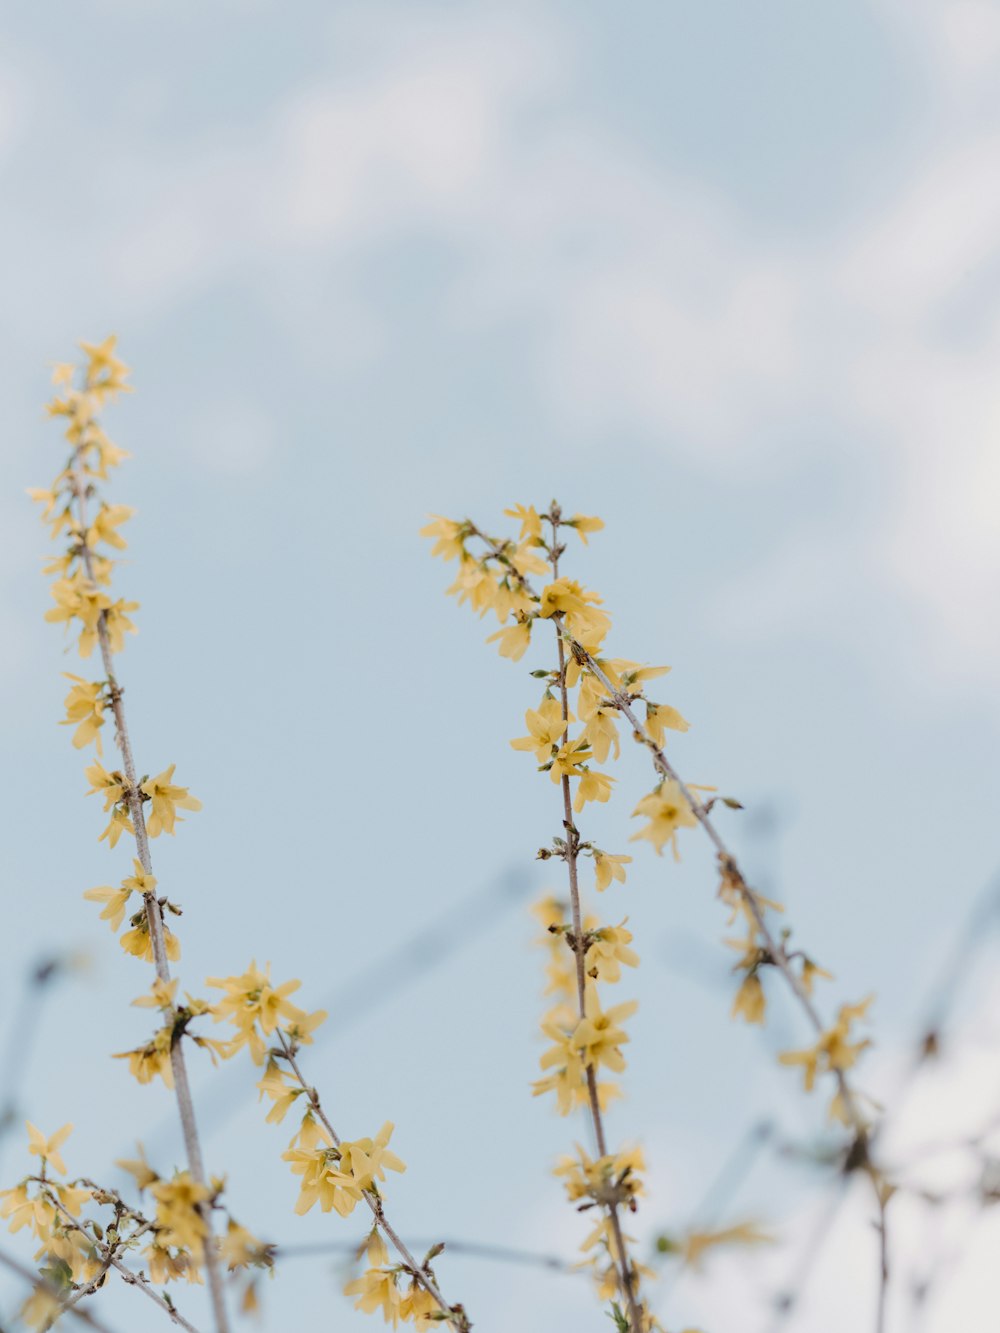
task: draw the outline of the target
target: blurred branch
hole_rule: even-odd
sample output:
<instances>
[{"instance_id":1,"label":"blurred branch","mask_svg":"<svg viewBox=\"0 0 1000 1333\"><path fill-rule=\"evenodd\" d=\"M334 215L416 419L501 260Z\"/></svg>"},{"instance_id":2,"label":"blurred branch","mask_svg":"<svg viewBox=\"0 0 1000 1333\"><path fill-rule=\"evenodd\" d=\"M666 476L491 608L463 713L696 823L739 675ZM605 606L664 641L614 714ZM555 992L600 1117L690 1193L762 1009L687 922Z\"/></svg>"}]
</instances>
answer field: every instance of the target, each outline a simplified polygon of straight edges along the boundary
<instances>
[{"instance_id":1,"label":"blurred branch","mask_svg":"<svg viewBox=\"0 0 1000 1333\"><path fill-rule=\"evenodd\" d=\"M797 1314L810 1277L818 1259L832 1231L834 1223L847 1196L848 1191L846 1178L838 1180L835 1192L809 1235L791 1276L774 1299L775 1316L767 1333L775 1333Z\"/></svg>"},{"instance_id":2,"label":"blurred branch","mask_svg":"<svg viewBox=\"0 0 1000 1333\"><path fill-rule=\"evenodd\" d=\"M761 1121L748 1128L725 1159L700 1200L691 1212L691 1222L686 1230L710 1230L732 1201L766 1146L774 1140L775 1126L772 1121ZM688 1270L682 1263L662 1290L662 1297L664 1301L676 1291Z\"/></svg>"},{"instance_id":3,"label":"blurred branch","mask_svg":"<svg viewBox=\"0 0 1000 1333\"><path fill-rule=\"evenodd\" d=\"M484 1243L448 1240L443 1242L420 1240L408 1241L409 1246L416 1251L424 1250L434 1244L439 1244L449 1253L516 1265L544 1268L551 1271L576 1274L579 1270L574 1262L549 1254ZM276 1260L332 1254L356 1255L364 1243L363 1239L360 1243L346 1242L321 1242L292 1245L276 1245L273 1250Z\"/></svg>"},{"instance_id":4,"label":"blurred branch","mask_svg":"<svg viewBox=\"0 0 1000 1333\"><path fill-rule=\"evenodd\" d=\"M0 1157L3 1151L3 1141L20 1118L20 1086L28 1066L37 1036L46 1001L54 983L67 968L68 960L65 956L54 955L39 959L25 977L17 1003L12 1015L0 1068L0 1086L3 1090L4 1099L0 1109Z\"/></svg>"},{"instance_id":5,"label":"blurred branch","mask_svg":"<svg viewBox=\"0 0 1000 1333\"><path fill-rule=\"evenodd\" d=\"M18 1276L34 1288L47 1294L57 1303L62 1304L62 1293L55 1285L47 1281L38 1274L0 1250L0 1264ZM113 1333L109 1326L97 1319L87 1311L74 1306L67 1306L68 1312L78 1320L101 1333Z\"/></svg>"}]
</instances>

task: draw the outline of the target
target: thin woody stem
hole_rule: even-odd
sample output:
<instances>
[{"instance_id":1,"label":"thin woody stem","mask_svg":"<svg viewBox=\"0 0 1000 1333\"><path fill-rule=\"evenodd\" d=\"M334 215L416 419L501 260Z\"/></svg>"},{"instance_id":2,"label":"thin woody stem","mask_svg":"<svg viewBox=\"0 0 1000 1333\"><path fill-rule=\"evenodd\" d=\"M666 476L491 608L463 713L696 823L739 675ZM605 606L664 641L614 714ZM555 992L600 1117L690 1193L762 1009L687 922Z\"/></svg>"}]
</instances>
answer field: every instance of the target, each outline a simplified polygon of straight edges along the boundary
<instances>
[{"instance_id":1,"label":"thin woody stem","mask_svg":"<svg viewBox=\"0 0 1000 1333\"><path fill-rule=\"evenodd\" d=\"M175 1307L156 1292L142 1273L136 1272L118 1259L113 1246L109 1246L100 1241L83 1227L64 1206L55 1194L49 1192L50 1201L66 1220L66 1226L84 1236L102 1256L105 1270L110 1266L120 1273L127 1285L134 1286L140 1290L164 1311L175 1324L191 1333L199 1333L196 1327L183 1317ZM77 1300L90 1293L95 1284L91 1284L64 1304L64 1308L71 1309Z\"/></svg>"},{"instance_id":2,"label":"thin woody stem","mask_svg":"<svg viewBox=\"0 0 1000 1333\"><path fill-rule=\"evenodd\" d=\"M637 739L649 750L655 767L661 776L675 782L716 850L723 870L747 906L773 963L781 973L816 1033L821 1036L826 1029L813 1002L791 965L784 945L778 942L766 922L758 896L747 882L734 856L715 827L708 811L683 781L662 750L649 735L631 706L631 696L615 687L596 659L566 628L563 613L556 613L550 618L556 622L561 645L565 641L577 662L584 667L604 686L613 705L630 723ZM886 1298L889 1272L886 1215L887 1207L881 1175L869 1157L867 1126L858 1108L856 1096L843 1070L835 1069L834 1073L842 1103L855 1134L856 1148L861 1154L860 1162L872 1184L878 1211L877 1227L880 1240L880 1279L876 1317L876 1333L884 1333ZM528 579L512 565L504 544L494 540L470 522L468 526L469 534L483 541L491 554L532 598L539 600Z\"/></svg>"},{"instance_id":3,"label":"thin woody stem","mask_svg":"<svg viewBox=\"0 0 1000 1333\"><path fill-rule=\"evenodd\" d=\"M381 1197L373 1190L364 1190L363 1195L373 1215L375 1223L403 1260L406 1268L439 1306L459 1333L465 1333L471 1326L461 1307L452 1307L445 1299L428 1267L419 1263L386 1218ZM328 1133L334 1146L340 1148L341 1140L322 1106L317 1090L306 1081L296 1059L294 1048L279 1027L277 1033L282 1047L281 1056L287 1063L305 1094L313 1111Z\"/></svg>"},{"instance_id":4,"label":"thin woody stem","mask_svg":"<svg viewBox=\"0 0 1000 1333\"><path fill-rule=\"evenodd\" d=\"M426 1242L427 1246L439 1243L451 1254L460 1254L488 1261L543 1269L555 1272L581 1276L581 1271L574 1261L544 1252L517 1249L488 1243L448 1239L441 1242ZM341 1253L356 1253L359 1248L357 1242L344 1241L284 1245L279 1243L272 1248L276 1263L307 1256ZM418 1248L424 1247L411 1241Z\"/></svg>"},{"instance_id":5,"label":"thin woody stem","mask_svg":"<svg viewBox=\"0 0 1000 1333\"><path fill-rule=\"evenodd\" d=\"M113 658L105 613L102 609L97 618L97 635L115 723L116 737L127 785L125 794L134 830L138 858L146 874L152 876L152 866L142 801L122 699L122 691L115 676ZM173 1041L170 1054L175 1091L190 1172L196 1182L203 1186L207 1184L187 1070L181 1041ZM230 1333L212 1228L211 1206L204 1202L197 1207L208 1229L203 1255L217 1333ZM70 475L76 500L79 525L80 556L89 580L97 586L91 551L87 543L87 486L82 467L80 445L74 451ZM171 981L161 909L154 894L148 891L143 898L157 977L165 984ZM176 1015L170 1004L163 1010L171 1023Z\"/></svg>"},{"instance_id":6,"label":"thin woody stem","mask_svg":"<svg viewBox=\"0 0 1000 1333\"><path fill-rule=\"evenodd\" d=\"M4 1252L0 1251L0 1264L27 1282L37 1291L42 1291L58 1302L62 1299L58 1288ZM68 1308L75 1318L101 1333L111 1333L109 1327L86 1310L74 1308L68 1304L63 1308Z\"/></svg>"},{"instance_id":7,"label":"thin woody stem","mask_svg":"<svg viewBox=\"0 0 1000 1333\"><path fill-rule=\"evenodd\" d=\"M102 1284L108 1271L112 1266L110 1250L102 1262L100 1269L97 1275L62 1303L62 1311L70 1310L78 1303L86 1297L95 1293Z\"/></svg>"},{"instance_id":8,"label":"thin woody stem","mask_svg":"<svg viewBox=\"0 0 1000 1333\"><path fill-rule=\"evenodd\" d=\"M569 778L564 774L561 779L565 831L567 835L565 858L569 881L579 1013L582 1020L585 1016L586 980L585 951L578 874L579 834L574 821ZM625 1246L617 1202L612 1201L607 1206L617 1254L614 1258L628 1307L631 1326L635 1333L642 1333L642 1320L636 1297L633 1270ZM585 1070L590 1112L599 1156L604 1159L608 1152L594 1066L589 1064ZM562 634L557 626L560 704L562 719L568 729L569 710L565 654ZM551 561L554 579L558 579L558 564L559 556L557 511L553 505Z\"/></svg>"}]
</instances>

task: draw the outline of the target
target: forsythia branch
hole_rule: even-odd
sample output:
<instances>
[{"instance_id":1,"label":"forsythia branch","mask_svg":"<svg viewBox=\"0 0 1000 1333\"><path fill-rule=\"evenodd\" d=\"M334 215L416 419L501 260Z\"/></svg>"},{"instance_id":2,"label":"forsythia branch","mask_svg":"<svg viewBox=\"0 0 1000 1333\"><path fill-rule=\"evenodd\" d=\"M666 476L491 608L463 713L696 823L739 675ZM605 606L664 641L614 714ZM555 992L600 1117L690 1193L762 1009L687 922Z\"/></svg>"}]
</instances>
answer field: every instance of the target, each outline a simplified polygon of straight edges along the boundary
<instances>
[{"instance_id":1,"label":"forsythia branch","mask_svg":"<svg viewBox=\"0 0 1000 1333\"><path fill-rule=\"evenodd\" d=\"M815 978L830 976L801 950L789 950L787 928L778 939L766 917L766 909L783 910L754 891L710 818L715 802L740 807L732 798L701 795L715 790L684 783L664 752L665 731L686 731L689 725L676 709L648 698L645 684L669 670L605 656L603 643L612 623L600 596L559 573L559 528L573 529L584 542L603 527L602 520L577 513L567 519L554 501L545 513L521 504L504 512L521 523L517 540L496 540L471 521L437 518L422 531L436 541L431 554L459 562L459 574L448 591L481 615L493 610L502 628L486 641L497 642L501 655L518 662L527 650L538 622L552 620L559 645L559 669L531 672L548 683L541 706L525 715L530 735L511 742L516 749L534 751L541 771L564 784L567 834L539 852L540 858L563 857L570 870L573 922L571 935L555 919L548 930L562 933L575 952L595 936L603 939L603 952L592 975L599 976L602 965L635 964L624 925L584 931L577 899L574 864L581 849L594 858L597 891L624 880L627 857L609 855L592 844L578 842L568 794L571 779L577 786L572 808L578 811L589 801L608 801L615 778L594 768L620 749L614 716L622 717L651 756L658 783L633 812L650 821L633 837L650 841L659 854L669 842L676 859L678 831L700 825L716 849L721 876L719 895L747 929L746 938L725 941L741 953L735 969L744 975L731 1012L751 1023L762 1023L767 1002L759 974L769 966L780 972L817 1038L813 1047L781 1053L780 1063L802 1068L807 1092L821 1073L833 1073L837 1089L829 1112L854 1132L842 1162L844 1173L862 1169L872 1183L878 1211L880 1278L876 1316L877 1333L884 1329L888 1271L887 1206L894 1190L872 1158L873 1136L847 1072L871 1042L852 1040L851 1025L865 1016L870 999L841 1006L835 1023L826 1026L811 998ZM566 1107L574 1100L568 1077L573 1043L551 1023L544 1025L558 1043L542 1065L567 1064L543 1083L557 1090ZM568 740L567 682L579 688L576 706L584 729L575 740ZM537 550L548 556L552 580L538 592L527 576L550 573ZM594 1197L587 1164L572 1188ZM542 536L543 523L552 525L551 545ZM637 700L645 704L645 721L634 711ZM483 552L469 550L472 541L482 542ZM557 685L561 706L551 696ZM616 1041L628 1039L616 1028ZM549 989L562 984L557 974Z\"/></svg>"},{"instance_id":2,"label":"forsythia branch","mask_svg":"<svg viewBox=\"0 0 1000 1333\"><path fill-rule=\"evenodd\" d=\"M143 802L122 700L123 693L115 674L107 609L101 608L96 616L96 633L116 728L116 740L122 759L125 782L124 794L143 872L152 879L152 867ZM170 1063L189 1167L196 1182L204 1186L206 1178L182 1043L177 1041L170 1045ZM83 452L87 439L85 431L75 445L68 473L76 506L77 527L79 534L79 555L88 580L95 588L99 586L93 551L90 543L87 507L88 484L84 469ZM207 1230L203 1251L210 1295L217 1333L228 1333L229 1328L220 1273L212 1236L210 1209L203 1203L200 1207ZM157 977L167 987L171 980L161 907L153 891L149 890L142 895ZM85 389L96 389L94 363L91 357ZM174 1021L174 1008L172 1002L163 1008L168 1022Z\"/></svg>"}]
</instances>

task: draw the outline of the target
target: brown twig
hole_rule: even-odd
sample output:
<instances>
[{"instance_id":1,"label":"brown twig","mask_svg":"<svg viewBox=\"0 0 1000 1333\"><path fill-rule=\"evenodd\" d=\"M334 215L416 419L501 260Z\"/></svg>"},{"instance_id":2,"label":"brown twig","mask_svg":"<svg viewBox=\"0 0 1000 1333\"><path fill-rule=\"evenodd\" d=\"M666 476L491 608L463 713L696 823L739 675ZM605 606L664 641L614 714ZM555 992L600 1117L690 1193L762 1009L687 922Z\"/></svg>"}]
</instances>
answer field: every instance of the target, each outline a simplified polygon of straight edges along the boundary
<instances>
[{"instance_id":1,"label":"brown twig","mask_svg":"<svg viewBox=\"0 0 1000 1333\"><path fill-rule=\"evenodd\" d=\"M48 1192L49 1200L63 1216L68 1229L76 1231L85 1237L102 1256L102 1262L118 1271L127 1285L135 1286L164 1311L174 1323L189 1333L199 1333L196 1327L183 1317L176 1308L153 1289L145 1275L130 1268L117 1257L114 1246L100 1241L80 1224L66 1208L54 1193ZM75 1299L90 1293L85 1291L78 1294ZM72 1301L67 1303L67 1307L73 1305Z\"/></svg>"},{"instance_id":2,"label":"brown twig","mask_svg":"<svg viewBox=\"0 0 1000 1333\"><path fill-rule=\"evenodd\" d=\"M0 1250L0 1264L30 1284L37 1290L41 1290L58 1302L62 1300L60 1290L41 1276ZM73 1316L99 1333L113 1333L108 1325L99 1320L88 1311L66 1306Z\"/></svg>"},{"instance_id":3,"label":"brown twig","mask_svg":"<svg viewBox=\"0 0 1000 1333\"><path fill-rule=\"evenodd\" d=\"M375 1190L363 1190L363 1196L373 1215L375 1223L402 1258L406 1268L438 1305L458 1333L467 1333L471 1325L461 1306L451 1306L445 1299L428 1267L419 1263L388 1221L380 1195ZM284 1032L278 1027L277 1032L282 1050L273 1052L285 1060L305 1094L311 1108L328 1133L334 1146L339 1148L341 1141L323 1107L316 1089L306 1081L297 1062L294 1045L289 1043Z\"/></svg>"},{"instance_id":4,"label":"brown twig","mask_svg":"<svg viewBox=\"0 0 1000 1333\"><path fill-rule=\"evenodd\" d=\"M115 723L116 737L127 785L125 794L134 830L138 858L146 874L152 875L152 866L142 800L122 699L122 691L116 678L105 612L101 610L97 620L98 641ZM205 1186L206 1178L182 1042L176 1041L171 1045L170 1057L175 1091L190 1172L196 1183ZM204 1251L204 1261L217 1333L230 1333L221 1277L215 1251L210 1205L200 1203L199 1208L207 1229ZM77 505L81 561L91 582L98 586L91 553L87 540L87 487L81 459L81 444L73 452L70 476ZM170 979L161 908L154 894L148 891L143 898L157 976L165 985ZM170 1022L175 1016L172 1004L165 1011Z\"/></svg>"},{"instance_id":5,"label":"brown twig","mask_svg":"<svg viewBox=\"0 0 1000 1333\"><path fill-rule=\"evenodd\" d=\"M574 821L569 777L564 774L561 778L561 786L566 836L565 860L568 872L579 1016L585 1019L586 975L585 950L578 873L579 834ZM614 1258L623 1294L628 1305L630 1325L634 1333L642 1333L643 1323L636 1295L633 1271L625 1246L617 1203L612 1200L606 1205L617 1252ZM608 1155L607 1144L594 1067L588 1064L586 1071L588 1101L598 1153L602 1159ZM565 650L560 626L556 626L559 671L558 676L562 722L568 727L570 715L567 690ZM559 511L553 506L550 522L552 529L552 544L550 556L554 579L558 579L559 546L558 541Z\"/></svg>"}]
</instances>

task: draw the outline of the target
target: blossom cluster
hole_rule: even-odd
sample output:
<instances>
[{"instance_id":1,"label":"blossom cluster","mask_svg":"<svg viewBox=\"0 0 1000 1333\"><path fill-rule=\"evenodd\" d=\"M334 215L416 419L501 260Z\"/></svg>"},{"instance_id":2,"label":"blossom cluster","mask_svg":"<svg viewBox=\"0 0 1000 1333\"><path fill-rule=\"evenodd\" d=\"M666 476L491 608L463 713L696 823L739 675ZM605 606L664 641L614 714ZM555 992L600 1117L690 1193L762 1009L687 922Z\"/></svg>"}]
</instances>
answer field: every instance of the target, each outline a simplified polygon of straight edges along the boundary
<instances>
[{"instance_id":1,"label":"blossom cluster","mask_svg":"<svg viewBox=\"0 0 1000 1333\"><path fill-rule=\"evenodd\" d=\"M605 1263L595 1263L601 1295L628 1303L625 1313L615 1304L613 1313L622 1328L639 1330L657 1327L637 1296L641 1266L628 1258L619 1214L636 1206L642 1158L604 1150L603 1112L620 1090L605 1074L620 1075L625 1069L626 1024L636 1003L604 1004L599 988L638 963L626 922L607 926L584 914L578 870L581 858L591 857L596 892L624 884L631 857L609 853L584 838L575 821L590 803L608 803L617 782L606 766L621 757L620 727L650 754L657 780L632 811L643 823L631 838L680 859L680 835L701 825L717 847L721 877L719 896L744 934L725 943L738 951L740 982L732 1004L733 1017L763 1023L767 997L760 977L768 968L781 971L816 1031L816 1045L781 1055L782 1064L803 1066L807 1091L820 1073L830 1073L837 1082L829 1112L864 1139L868 1128L846 1075L869 1042L849 1040L851 1024L864 1016L869 1002L843 1006L834 1025L823 1029L810 999L815 981L831 975L804 952L790 949L787 929L776 939L767 917L784 909L751 889L709 819L715 803L741 809L739 801L718 796L714 787L683 782L665 753L669 737L690 727L675 705L650 696L670 668L612 656L606 645L612 622L601 596L560 571L570 532L585 542L605 525L598 517L564 514L555 501L544 511L521 503L503 511L518 525L515 537L497 538L470 521L435 516L422 533L434 542L431 554L457 563L457 575L447 591L482 617L492 613L501 627L488 637L504 657L520 662L547 620L552 626L556 660L530 673L544 687L540 702L525 713L526 734L510 741L515 750L532 755L539 770L563 788L563 831L538 853L543 860L563 859L569 874L570 901L562 907L551 897L539 906L549 952L547 992L556 1002L543 1019L542 1030L549 1044L541 1058L544 1076L534 1084L535 1093L553 1093L560 1114L589 1109L600 1156L559 1165L571 1196L603 1209L601 1224L583 1244L604 1249ZM737 1226L717 1233L728 1241L754 1243Z\"/></svg>"},{"instance_id":2,"label":"blossom cluster","mask_svg":"<svg viewBox=\"0 0 1000 1333\"><path fill-rule=\"evenodd\" d=\"M347 1217L363 1199L403 1260L389 1267L380 1240L369 1243L376 1267L392 1277L378 1280L386 1319L467 1329L463 1308L445 1303L428 1263L415 1260L387 1225L381 1190L386 1171L402 1172L405 1164L388 1147L393 1127L388 1121L373 1138L338 1139L314 1089L306 1084L296 1058L326 1014L301 1010L288 997L300 987L298 980L276 985L254 961L243 975L206 980L223 994L214 1003L185 991L183 1000L169 966L180 958L180 942L165 918L181 915L181 908L161 893L150 859L149 840L176 833L182 813L201 810L201 802L175 780L174 763L152 776L136 770L113 658L122 651L139 604L114 597L110 590L117 556L127 547L121 528L133 515L130 507L105 502L97 488L128 455L108 438L98 417L103 406L131 386L113 336L98 344L81 344L86 360L79 376L71 363L56 366L53 378L60 391L47 410L64 423L69 457L48 488L28 492L42 505L42 519L65 548L44 570L55 577L47 620L66 625L83 660L99 651L103 678L70 674L64 721L77 751L93 745L97 756L85 771L90 794L100 797L108 820L98 839L114 849L123 837L134 852L130 875L86 890L83 897L97 905L127 954L154 967L154 980L133 1004L158 1012L158 1025L147 1040L117 1056L141 1085L160 1080L175 1091L189 1165L164 1177L141 1156L121 1163L154 1205L148 1217L116 1193L89 1181L63 1183L56 1178L67 1170L59 1152L70 1125L47 1140L31 1125L29 1151L41 1158L41 1169L1 1195L0 1213L15 1231L28 1226L40 1244L40 1280L24 1309L24 1319L41 1330L101 1285L113 1267L183 1325L170 1298L154 1288L179 1280L208 1283L217 1333L229 1333L220 1272L272 1267L274 1251L231 1218L223 1200L223 1181L204 1173L184 1055L186 1041L208 1052L214 1063L247 1050L255 1064L266 1066L258 1088L274 1102L267 1120L279 1122L301 1096L306 1110L284 1157L301 1182L296 1212L305 1213L316 1203ZM102 731L112 717L121 767L104 767ZM374 1308L369 1274L347 1288L362 1309ZM210 1018L233 1029L224 1040L199 1030ZM242 1309L256 1308L256 1285L251 1279L243 1288ZM146 1267L136 1273L125 1261L138 1252ZM214 1219L225 1219L224 1233L214 1234ZM102 1209L115 1211L110 1224Z\"/></svg>"}]
</instances>

